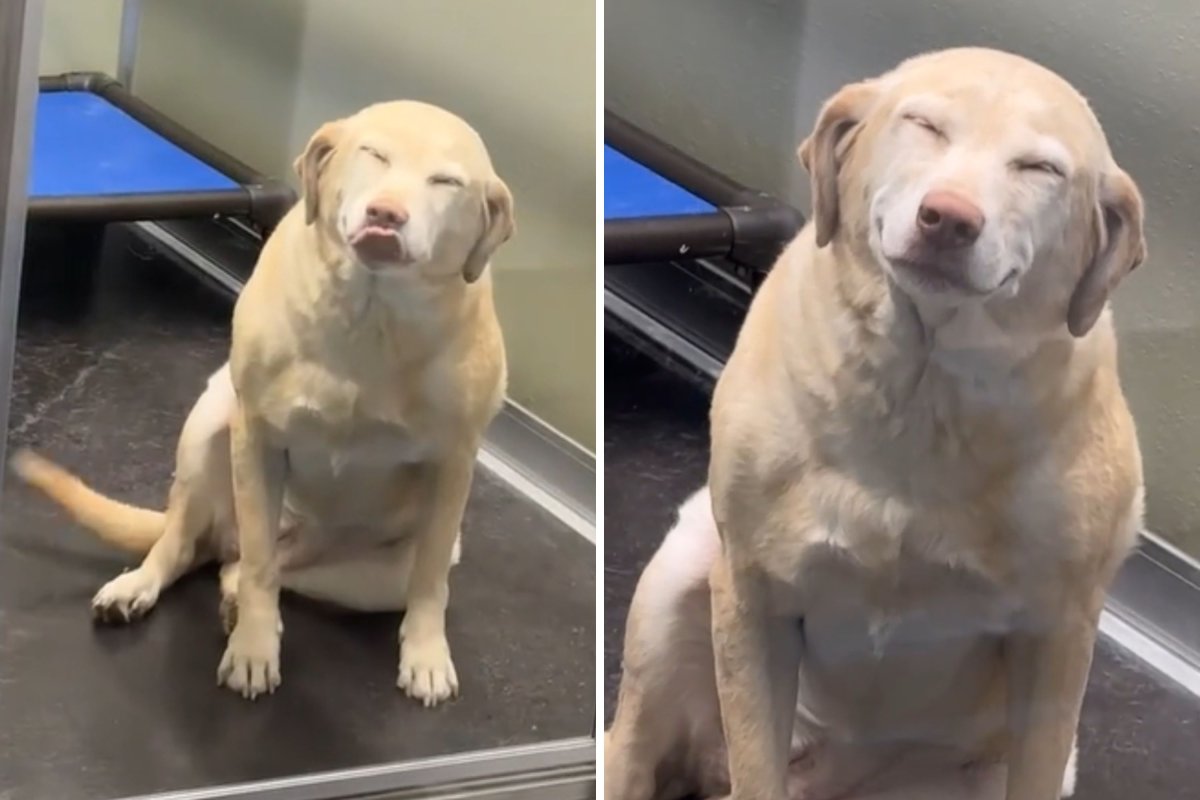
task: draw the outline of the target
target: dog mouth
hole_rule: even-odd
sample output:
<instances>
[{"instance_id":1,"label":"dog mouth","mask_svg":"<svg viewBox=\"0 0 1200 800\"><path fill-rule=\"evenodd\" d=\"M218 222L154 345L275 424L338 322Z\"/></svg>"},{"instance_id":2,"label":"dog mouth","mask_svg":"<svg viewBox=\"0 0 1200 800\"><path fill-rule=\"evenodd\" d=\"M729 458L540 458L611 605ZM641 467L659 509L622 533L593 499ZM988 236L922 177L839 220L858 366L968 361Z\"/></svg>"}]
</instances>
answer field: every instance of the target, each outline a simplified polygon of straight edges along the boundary
<instances>
[{"instance_id":1,"label":"dog mouth","mask_svg":"<svg viewBox=\"0 0 1200 800\"><path fill-rule=\"evenodd\" d=\"M915 288L924 292L946 294L954 294L971 297L986 297L995 293L1009 285L1017 276L1017 270L1013 269L1007 272L1001 281L991 287L980 287L965 277L963 269L937 261L906 257L888 257L887 261L896 275Z\"/></svg>"},{"instance_id":2,"label":"dog mouth","mask_svg":"<svg viewBox=\"0 0 1200 800\"><path fill-rule=\"evenodd\" d=\"M967 261L970 257L965 253L940 253L911 244L900 249L900 255L889 255L884 244L884 215L877 214L872 216L872 250L892 279L910 290L932 295L976 299L985 298L1014 286L1021 271L1015 267L1008 270L1000 281L991 286L982 287L970 279Z\"/></svg>"},{"instance_id":3,"label":"dog mouth","mask_svg":"<svg viewBox=\"0 0 1200 800\"><path fill-rule=\"evenodd\" d=\"M400 266L410 263L412 259L403 244L397 231L383 226L365 225L352 235L349 242L357 257L367 266Z\"/></svg>"},{"instance_id":4,"label":"dog mouth","mask_svg":"<svg viewBox=\"0 0 1200 800\"><path fill-rule=\"evenodd\" d=\"M902 274L907 281L924 290L939 292L960 292L970 294L984 294L963 278L960 271L933 260L928 260L905 257L891 257L887 260L895 272Z\"/></svg>"}]
</instances>

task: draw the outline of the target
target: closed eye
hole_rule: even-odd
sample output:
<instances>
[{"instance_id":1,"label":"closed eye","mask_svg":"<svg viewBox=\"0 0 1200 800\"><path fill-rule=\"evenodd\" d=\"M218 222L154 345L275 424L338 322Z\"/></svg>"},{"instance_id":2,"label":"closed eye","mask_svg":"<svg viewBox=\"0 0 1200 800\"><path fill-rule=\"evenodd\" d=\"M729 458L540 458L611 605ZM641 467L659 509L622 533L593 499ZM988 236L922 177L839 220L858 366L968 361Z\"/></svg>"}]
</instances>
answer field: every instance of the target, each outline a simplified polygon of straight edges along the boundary
<instances>
[{"instance_id":1,"label":"closed eye","mask_svg":"<svg viewBox=\"0 0 1200 800\"><path fill-rule=\"evenodd\" d=\"M1015 162L1015 165L1018 170L1025 172L1036 172L1059 177L1065 177L1065 170L1058 164L1052 161L1035 159L1023 159Z\"/></svg>"},{"instance_id":2,"label":"closed eye","mask_svg":"<svg viewBox=\"0 0 1200 800\"><path fill-rule=\"evenodd\" d=\"M927 118L917 114L909 113L903 114L903 119L919 127L941 139L947 139L944 129L935 124Z\"/></svg>"},{"instance_id":3,"label":"closed eye","mask_svg":"<svg viewBox=\"0 0 1200 800\"><path fill-rule=\"evenodd\" d=\"M442 185L460 187L465 185L463 179L453 175L440 173L432 175L429 179L430 185Z\"/></svg>"},{"instance_id":4,"label":"closed eye","mask_svg":"<svg viewBox=\"0 0 1200 800\"><path fill-rule=\"evenodd\" d=\"M390 164L390 159L385 154L370 146L365 145L360 148L362 152L369 154L373 158L385 165Z\"/></svg>"}]
</instances>

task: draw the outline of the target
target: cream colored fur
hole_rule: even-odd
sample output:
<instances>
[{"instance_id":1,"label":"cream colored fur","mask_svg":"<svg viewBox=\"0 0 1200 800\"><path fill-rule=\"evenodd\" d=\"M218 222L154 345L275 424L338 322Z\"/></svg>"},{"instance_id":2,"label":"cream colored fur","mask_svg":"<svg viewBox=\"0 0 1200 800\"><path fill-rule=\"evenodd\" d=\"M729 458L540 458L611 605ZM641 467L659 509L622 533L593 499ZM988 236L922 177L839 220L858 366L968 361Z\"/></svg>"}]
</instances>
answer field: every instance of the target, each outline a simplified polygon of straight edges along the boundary
<instances>
[{"instance_id":1,"label":"cream colored fur","mask_svg":"<svg viewBox=\"0 0 1200 800\"><path fill-rule=\"evenodd\" d=\"M127 621L149 612L163 590L186 572L214 557L224 563L221 585L230 634L218 680L249 699L274 690L280 683L279 654L282 629L278 600L281 587L357 610L407 610L400 630L399 687L428 706L455 695L459 687L444 628L449 569L458 557L459 531L480 439L504 399L506 375L504 348L493 304L488 258L514 231L511 196L493 169L482 140L464 121L439 108L415 102L382 103L321 127L297 162L305 196L272 233L235 308L230 362L214 374L184 424L177 450L175 475L165 513L134 508L96 493L73 476L32 452L19 453L13 463L16 473L59 503L109 543L146 556L140 566L103 586L92 602L96 615L104 620Z\"/></svg>"},{"instance_id":2,"label":"cream colored fur","mask_svg":"<svg viewBox=\"0 0 1200 800\"><path fill-rule=\"evenodd\" d=\"M879 78L846 87L828 102L799 154L813 177L813 220L783 253L756 297L713 399L710 485L690 500L639 581L629 615L618 709L605 743L607 800L725 796L743 800L1051 800L1074 790L1074 738L1105 592L1141 524L1143 497L1141 462L1133 424L1119 385L1115 336L1106 303L1117 282L1144 259L1141 199L1131 179L1115 165L1099 125L1083 99L1060 77L1015 55L960 48L918 57ZM948 280L912 266L918 207L928 192L949 189L978 206L985 221L978 241L942 260Z\"/></svg>"}]
</instances>

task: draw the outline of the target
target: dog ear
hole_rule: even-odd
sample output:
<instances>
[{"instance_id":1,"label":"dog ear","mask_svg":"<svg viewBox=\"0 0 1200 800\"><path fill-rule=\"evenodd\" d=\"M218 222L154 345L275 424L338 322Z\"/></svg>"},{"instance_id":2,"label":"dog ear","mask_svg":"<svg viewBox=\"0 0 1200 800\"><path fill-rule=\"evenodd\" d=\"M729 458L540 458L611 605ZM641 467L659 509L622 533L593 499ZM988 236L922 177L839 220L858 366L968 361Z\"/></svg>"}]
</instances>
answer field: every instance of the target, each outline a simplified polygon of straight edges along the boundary
<instances>
[{"instance_id":1,"label":"dog ear","mask_svg":"<svg viewBox=\"0 0 1200 800\"><path fill-rule=\"evenodd\" d=\"M515 219L512 195L505 183L498 178L494 177L485 182L483 211L484 219L483 231L467 258L462 270L463 279L468 283L473 283L481 276L495 250L515 233Z\"/></svg>"},{"instance_id":2,"label":"dog ear","mask_svg":"<svg viewBox=\"0 0 1200 800\"><path fill-rule=\"evenodd\" d=\"M295 161L293 166L300 179L305 212L305 223L310 225L317 219L319 212L319 178L333 153L342 133L343 123L339 120L323 124L311 137L304 151Z\"/></svg>"},{"instance_id":3,"label":"dog ear","mask_svg":"<svg viewBox=\"0 0 1200 800\"><path fill-rule=\"evenodd\" d=\"M1071 296L1067 314L1068 329L1073 336L1082 337L1090 331L1100 316L1111 294L1119 282L1145 260L1147 252L1143 226L1143 200L1135 182L1123 171L1115 167L1101 178L1094 218L1095 235L1094 255L1084 271Z\"/></svg>"},{"instance_id":4,"label":"dog ear","mask_svg":"<svg viewBox=\"0 0 1200 800\"><path fill-rule=\"evenodd\" d=\"M839 219L838 173L846 152L861 123L879 95L878 81L871 80L847 85L825 103L819 115L813 133L800 145L798 157L810 176L813 214L817 247L823 247L829 243L837 231Z\"/></svg>"}]
</instances>

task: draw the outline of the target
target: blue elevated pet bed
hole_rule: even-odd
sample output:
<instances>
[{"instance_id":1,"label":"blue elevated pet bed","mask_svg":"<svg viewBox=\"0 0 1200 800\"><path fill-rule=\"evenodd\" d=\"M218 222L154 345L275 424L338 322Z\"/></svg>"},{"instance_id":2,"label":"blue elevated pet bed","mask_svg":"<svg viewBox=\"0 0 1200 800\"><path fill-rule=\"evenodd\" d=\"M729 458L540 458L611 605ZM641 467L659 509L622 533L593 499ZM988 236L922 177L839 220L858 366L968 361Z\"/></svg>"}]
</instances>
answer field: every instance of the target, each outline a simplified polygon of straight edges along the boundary
<instances>
[{"instance_id":1,"label":"blue elevated pet bed","mask_svg":"<svg viewBox=\"0 0 1200 800\"><path fill-rule=\"evenodd\" d=\"M783 244L799 229L800 216L796 210L763 193L745 188L611 113L606 113L604 167L605 264L649 263L667 260L723 257L761 267L768 265Z\"/></svg>"},{"instance_id":2,"label":"blue elevated pet bed","mask_svg":"<svg viewBox=\"0 0 1200 800\"><path fill-rule=\"evenodd\" d=\"M216 215L242 216L267 229L273 226L295 199L291 189L281 182L267 178L183 128L133 96L113 79L92 72L41 78L34 129L29 188L29 213L31 220L62 220L104 222L197 217Z\"/></svg>"}]
</instances>

